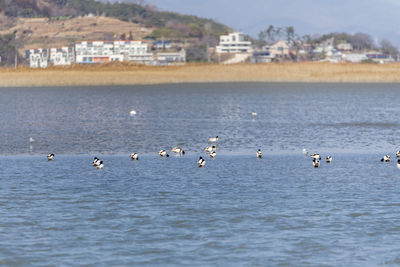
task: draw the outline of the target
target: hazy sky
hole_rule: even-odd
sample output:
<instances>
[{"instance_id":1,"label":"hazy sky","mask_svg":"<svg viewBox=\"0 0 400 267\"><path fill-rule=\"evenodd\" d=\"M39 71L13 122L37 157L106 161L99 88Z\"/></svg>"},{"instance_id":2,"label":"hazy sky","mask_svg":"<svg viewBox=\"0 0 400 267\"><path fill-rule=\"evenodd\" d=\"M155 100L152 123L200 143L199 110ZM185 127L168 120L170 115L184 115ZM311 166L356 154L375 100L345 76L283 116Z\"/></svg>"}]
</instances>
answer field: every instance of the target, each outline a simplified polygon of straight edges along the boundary
<instances>
[{"instance_id":1,"label":"hazy sky","mask_svg":"<svg viewBox=\"0 0 400 267\"><path fill-rule=\"evenodd\" d=\"M369 33L378 43L383 37L400 47L400 0L146 0L146 3L154 4L163 10L173 11L186 14L191 14L214 19L231 27L256 37L259 32L270 25L281 26L294 26L296 31L301 34L312 33L346 32L351 33L362 32Z\"/></svg>"}]
</instances>

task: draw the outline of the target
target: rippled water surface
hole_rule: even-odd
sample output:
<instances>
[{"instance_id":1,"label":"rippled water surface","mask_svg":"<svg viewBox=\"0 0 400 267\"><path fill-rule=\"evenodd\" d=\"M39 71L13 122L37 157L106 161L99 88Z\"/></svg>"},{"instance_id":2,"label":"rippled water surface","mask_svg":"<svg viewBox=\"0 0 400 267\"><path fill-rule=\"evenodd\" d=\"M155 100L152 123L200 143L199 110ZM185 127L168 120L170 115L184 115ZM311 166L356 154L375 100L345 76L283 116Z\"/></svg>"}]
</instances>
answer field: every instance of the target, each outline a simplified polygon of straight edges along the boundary
<instances>
[{"instance_id":1,"label":"rippled water surface","mask_svg":"<svg viewBox=\"0 0 400 267\"><path fill-rule=\"evenodd\" d=\"M400 172L397 168L394 153L400 146L400 85L350 84L256 84L222 84L84 88L0 88L0 265L21 266L75 265L106 266L156 265L219 266L287 265L292 266L347 266L400 265ZM322 163L320 168L313 169L310 158L300 154L303 146L310 151L333 156L332 164ZM210 136L220 136L216 159L211 159L202 152ZM158 157L157 150L181 146L188 152L185 156ZM97 170L91 164L94 155L106 162L103 170ZM196 162L200 154L207 160L205 168L198 168ZM133 151L141 154L138 162L131 161L128 156ZM379 159L385 154L392 155L392 162L382 163ZM258 160L254 153L260 147L264 152L264 157ZM48 162L45 155L50 152L56 153L55 160ZM131 109L138 111L136 115L130 116Z\"/></svg>"}]
</instances>

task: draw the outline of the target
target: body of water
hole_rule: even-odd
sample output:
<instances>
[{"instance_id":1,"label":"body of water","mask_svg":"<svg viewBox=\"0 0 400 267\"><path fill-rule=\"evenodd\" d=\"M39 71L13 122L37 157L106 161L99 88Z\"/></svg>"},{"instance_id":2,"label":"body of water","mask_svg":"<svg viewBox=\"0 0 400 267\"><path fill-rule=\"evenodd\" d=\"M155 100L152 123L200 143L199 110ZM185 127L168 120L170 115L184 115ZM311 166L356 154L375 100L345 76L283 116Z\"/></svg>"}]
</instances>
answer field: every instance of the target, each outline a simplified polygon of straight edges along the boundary
<instances>
[{"instance_id":1,"label":"body of water","mask_svg":"<svg viewBox=\"0 0 400 267\"><path fill-rule=\"evenodd\" d=\"M400 240L400 172L397 168L394 153L400 146L400 136L396 134L400 129L400 85L354 84L192 84L126 87L76 88L0 88L0 215L0 264L16 266L86 265L90 266L175 265L202 266L263 266L267 265L310 266L332 266L399 265L400 249L396 246ZM302 148L334 157L331 164L322 162L320 168L313 168L310 157L301 155ZM211 159L203 152L209 137L219 136L216 159ZM180 145L187 152L185 156L158 157L157 151ZM102 158L105 166L101 171L91 166L94 155ZM198 168L196 162L200 155L206 159L205 168ZM392 155L392 162L382 163L379 159L385 154ZM139 152L139 161L130 161L130 152ZM265 152L262 160L255 157L259 147ZM47 162L46 153L55 153L55 160ZM136 110L136 115L130 117L130 110Z\"/></svg>"}]
</instances>

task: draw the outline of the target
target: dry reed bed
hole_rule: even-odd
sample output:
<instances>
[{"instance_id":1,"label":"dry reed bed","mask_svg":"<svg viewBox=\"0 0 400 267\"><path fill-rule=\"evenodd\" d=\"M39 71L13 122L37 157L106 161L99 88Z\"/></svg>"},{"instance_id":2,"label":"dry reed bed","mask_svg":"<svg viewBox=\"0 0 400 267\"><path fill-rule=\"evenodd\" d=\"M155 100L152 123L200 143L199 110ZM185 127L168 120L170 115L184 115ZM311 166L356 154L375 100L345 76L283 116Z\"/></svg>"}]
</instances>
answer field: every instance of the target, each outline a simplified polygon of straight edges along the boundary
<instances>
[{"instance_id":1,"label":"dry reed bed","mask_svg":"<svg viewBox=\"0 0 400 267\"><path fill-rule=\"evenodd\" d=\"M341 64L319 63L285 63L283 64L249 64L227 65L205 64L188 64L184 66L177 66L159 67L121 64L81 66L77 65L65 68L31 69L23 67L16 69L11 68L0 69L0 87L39 86L67 86L90 85L124 85L147 84L180 83L213 82L338 82L395 83L400 82L400 64L379 65L375 64Z\"/></svg>"}]
</instances>

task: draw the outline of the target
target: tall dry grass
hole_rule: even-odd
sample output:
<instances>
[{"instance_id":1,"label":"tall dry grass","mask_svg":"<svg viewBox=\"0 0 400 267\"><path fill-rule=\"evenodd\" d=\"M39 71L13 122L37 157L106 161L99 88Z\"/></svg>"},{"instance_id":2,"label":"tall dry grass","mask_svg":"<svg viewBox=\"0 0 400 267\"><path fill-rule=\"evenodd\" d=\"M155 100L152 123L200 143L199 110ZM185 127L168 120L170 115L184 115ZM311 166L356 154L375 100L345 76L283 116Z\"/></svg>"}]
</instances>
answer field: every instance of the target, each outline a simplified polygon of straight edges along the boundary
<instances>
[{"instance_id":1,"label":"tall dry grass","mask_svg":"<svg viewBox=\"0 0 400 267\"><path fill-rule=\"evenodd\" d=\"M66 86L89 85L123 85L146 84L177 83L216 82L338 82L395 83L400 82L400 64L389 64L385 65L371 64L347 64L311 63L282 63L222 65L212 64L187 64L183 66L150 66L121 63L90 65L74 65L67 67L52 67L45 69L32 69L25 67L0 69L0 86L4 87L21 86Z\"/></svg>"}]
</instances>

